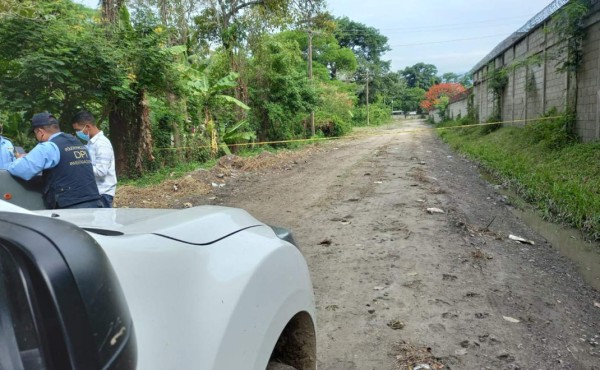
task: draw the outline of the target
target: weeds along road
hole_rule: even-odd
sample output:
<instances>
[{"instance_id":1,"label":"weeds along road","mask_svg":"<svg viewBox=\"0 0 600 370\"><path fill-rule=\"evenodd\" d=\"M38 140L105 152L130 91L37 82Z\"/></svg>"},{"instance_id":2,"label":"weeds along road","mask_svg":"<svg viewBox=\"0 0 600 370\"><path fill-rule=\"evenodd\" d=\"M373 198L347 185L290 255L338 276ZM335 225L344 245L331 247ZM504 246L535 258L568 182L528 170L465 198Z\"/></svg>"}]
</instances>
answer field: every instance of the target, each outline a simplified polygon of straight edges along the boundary
<instances>
[{"instance_id":1,"label":"weeds along road","mask_svg":"<svg viewBox=\"0 0 600 370\"><path fill-rule=\"evenodd\" d=\"M318 311L318 361L320 370L384 370L422 363L454 369L600 369L600 308L593 304L600 301L600 294L585 283L573 265L513 215L493 186L479 176L477 166L454 153L430 131L404 132L428 127L421 120L410 120L367 131L371 136L326 143L325 148L284 170L266 172L240 177L218 192L217 203L246 209L265 222L291 228L307 259L313 279ZM507 238L510 233L535 241L535 245L519 244ZM426 208L440 208L444 213L428 213Z\"/></svg>"}]
</instances>

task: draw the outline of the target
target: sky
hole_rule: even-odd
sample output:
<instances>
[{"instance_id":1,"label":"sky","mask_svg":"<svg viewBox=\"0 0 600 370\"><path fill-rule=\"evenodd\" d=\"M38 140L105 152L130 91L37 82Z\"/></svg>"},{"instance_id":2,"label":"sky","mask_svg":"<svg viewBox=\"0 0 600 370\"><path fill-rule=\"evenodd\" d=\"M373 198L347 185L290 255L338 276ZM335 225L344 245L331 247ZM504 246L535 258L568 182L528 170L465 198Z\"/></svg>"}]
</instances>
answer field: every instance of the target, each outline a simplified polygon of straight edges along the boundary
<instances>
[{"instance_id":1,"label":"sky","mask_svg":"<svg viewBox=\"0 0 600 370\"><path fill-rule=\"evenodd\" d=\"M461 74L469 71L499 43L519 28L549 4L552 0L369 0L327 0L329 11L336 17L346 16L352 20L377 29L380 33L388 38L388 44L392 49L382 59L391 61L392 70L397 71L420 62L436 65L439 75L448 72ZM99 0L74 0L91 7L96 7Z\"/></svg>"},{"instance_id":2,"label":"sky","mask_svg":"<svg viewBox=\"0 0 600 370\"><path fill-rule=\"evenodd\" d=\"M388 43L392 50L384 56L383 60L391 60L393 72L420 62L436 65L439 73L453 72L459 74L468 72L499 43L522 26L530 19L552 2L552 0L372 0L327 0L332 14L336 16L346 16L350 19L378 29L380 33L388 38Z\"/></svg>"}]
</instances>

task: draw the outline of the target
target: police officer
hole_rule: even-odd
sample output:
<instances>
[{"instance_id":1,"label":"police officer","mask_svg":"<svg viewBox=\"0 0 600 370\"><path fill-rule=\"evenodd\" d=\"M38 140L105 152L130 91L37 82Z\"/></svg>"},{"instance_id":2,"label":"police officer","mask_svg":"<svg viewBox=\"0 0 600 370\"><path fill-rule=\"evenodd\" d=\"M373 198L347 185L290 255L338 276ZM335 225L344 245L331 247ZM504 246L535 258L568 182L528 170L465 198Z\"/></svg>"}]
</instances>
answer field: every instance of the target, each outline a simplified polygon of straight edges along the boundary
<instances>
[{"instance_id":1,"label":"police officer","mask_svg":"<svg viewBox=\"0 0 600 370\"><path fill-rule=\"evenodd\" d=\"M97 208L102 207L98 190L95 181L90 156L85 146L78 140L72 136L61 132L57 119L48 112L34 114L32 121L32 129L36 139L39 143L26 155L16 154L17 159L8 166L7 171L15 176L28 180L42 172L43 189L42 194L45 205L48 209L81 208Z\"/></svg>"},{"instance_id":2,"label":"police officer","mask_svg":"<svg viewBox=\"0 0 600 370\"><path fill-rule=\"evenodd\" d=\"M2 131L2 123L0 123L0 170L4 170L7 169L8 165L15 160L14 149L12 142L6 138L1 135Z\"/></svg>"}]
</instances>

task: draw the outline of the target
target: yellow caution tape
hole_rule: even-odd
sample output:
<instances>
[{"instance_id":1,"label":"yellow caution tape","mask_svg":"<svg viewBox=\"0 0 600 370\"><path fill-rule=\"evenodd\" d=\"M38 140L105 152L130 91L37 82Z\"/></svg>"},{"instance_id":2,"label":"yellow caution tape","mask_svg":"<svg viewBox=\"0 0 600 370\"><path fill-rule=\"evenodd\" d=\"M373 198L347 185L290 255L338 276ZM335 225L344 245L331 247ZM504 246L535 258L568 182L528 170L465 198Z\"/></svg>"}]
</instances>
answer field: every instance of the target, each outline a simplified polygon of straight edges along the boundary
<instances>
[{"instance_id":1,"label":"yellow caution tape","mask_svg":"<svg viewBox=\"0 0 600 370\"><path fill-rule=\"evenodd\" d=\"M406 130L399 129L389 133L378 133L358 135L352 135L332 137L313 138L303 139L296 139L273 141L252 142L232 144L227 144L228 147L256 146L274 144L309 142L316 142L332 140L347 139L357 139L361 138L381 136L420 132L438 130L443 130L460 129L472 127L486 126L504 124L524 123L534 121L540 121L559 118L564 116L553 116L551 117L544 117L533 119L514 120L497 122L462 125L442 127L422 128ZM211 148L211 145L198 145L200 146L188 147L180 147L154 148L154 150L181 150L205 148Z\"/></svg>"}]
</instances>

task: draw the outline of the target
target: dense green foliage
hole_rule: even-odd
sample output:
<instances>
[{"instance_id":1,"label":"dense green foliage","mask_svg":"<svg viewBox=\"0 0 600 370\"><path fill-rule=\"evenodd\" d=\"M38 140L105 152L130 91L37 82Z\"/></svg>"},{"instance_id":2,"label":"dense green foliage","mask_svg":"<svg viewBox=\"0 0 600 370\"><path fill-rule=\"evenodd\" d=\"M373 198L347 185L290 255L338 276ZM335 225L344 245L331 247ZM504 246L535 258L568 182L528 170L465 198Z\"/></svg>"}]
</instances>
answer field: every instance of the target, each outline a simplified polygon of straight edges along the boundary
<instances>
[{"instance_id":1,"label":"dense green foliage","mask_svg":"<svg viewBox=\"0 0 600 370\"><path fill-rule=\"evenodd\" d=\"M69 0L10 0L0 4L0 122L6 135L29 150L35 144L29 129L29 121L34 113L47 110L59 118L63 130L71 131L70 118L80 110L90 110L112 142L117 160L117 170L121 178L134 178L186 163L202 163L225 153L238 152L258 141L280 146L312 136L323 137L338 137L349 133L354 126L376 125L389 121L392 110L416 111L428 85L438 79L436 66L420 63L401 72L390 72L390 62L382 58L390 49L386 37L375 28L344 18L335 18L327 14L324 0L218 0L207 2L188 0L104 0L97 9L90 9ZM454 74L446 74L445 78L459 78Z\"/></svg>"},{"instance_id":2,"label":"dense green foliage","mask_svg":"<svg viewBox=\"0 0 600 370\"><path fill-rule=\"evenodd\" d=\"M560 62L560 69L564 71L576 71L582 60L582 47L584 39L586 35L586 26L584 20L589 14L592 4L592 0L570 0L564 7L553 16L552 30L562 39L566 40L566 43L562 46L559 54L565 56Z\"/></svg>"},{"instance_id":3,"label":"dense green foliage","mask_svg":"<svg viewBox=\"0 0 600 370\"><path fill-rule=\"evenodd\" d=\"M546 218L565 222L584 231L593 239L600 241L600 167L590 164L600 162L600 143L582 144L569 135L566 128L570 118L566 114L557 119L548 117L556 116L554 111L546 117L522 127L503 127L488 134L487 126L459 128L461 124L472 123L465 120L442 124L448 129L440 130L440 134L451 146L477 160L494 173L511 183L519 194L538 208Z\"/></svg>"},{"instance_id":4,"label":"dense green foliage","mask_svg":"<svg viewBox=\"0 0 600 370\"><path fill-rule=\"evenodd\" d=\"M373 104L368 107L363 106L359 107L354 110L354 122L355 126L363 126L367 124L367 113L369 117L368 124L374 126L389 123L391 115L391 108L386 105L382 104Z\"/></svg>"},{"instance_id":5,"label":"dense green foliage","mask_svg":"<svg viewBox=\"0 0 600 370\"><path fill-rule=\"evenodd\" d=\"M434 65L423 63L418 63L414 65L406 68L400 72L405 79L407 83L408 87L415 88L419 88L427 90L432 86L441 82L441 78L437 76L437 69Z\"/></svg>"},{"instance_id":6,"label":"dense green foliage","mask_svg":"<svg viewBox=\"0 0 600 370\"><path fill-rule=\"evenodd\" d=\"M120 86L125 78L126 71L120 70L118 64L119 57L102 33L97 24L82 22L82 18L92 16L82 5L76 5L66 1L42 2L40 9L46 16L22 17L5 17L0 24L0 44L2 48L0 55L0 107L3 112L28 112L29 116L34 112L44 110L71 115L84 103L92 105L101 103L112 86Z\"/></svg>"}]
</instances>

